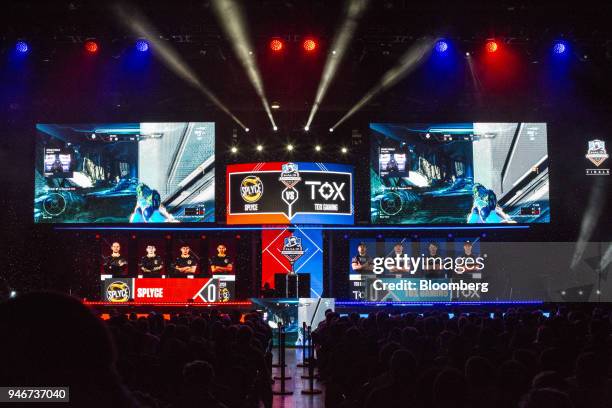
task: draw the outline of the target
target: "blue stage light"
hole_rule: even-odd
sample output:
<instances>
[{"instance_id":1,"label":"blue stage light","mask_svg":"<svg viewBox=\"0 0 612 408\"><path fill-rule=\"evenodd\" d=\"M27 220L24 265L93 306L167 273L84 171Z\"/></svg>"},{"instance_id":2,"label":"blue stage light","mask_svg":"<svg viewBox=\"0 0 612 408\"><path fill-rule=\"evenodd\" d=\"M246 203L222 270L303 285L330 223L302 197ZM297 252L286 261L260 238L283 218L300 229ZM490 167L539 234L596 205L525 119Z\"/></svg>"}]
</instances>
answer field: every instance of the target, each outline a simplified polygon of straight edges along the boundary
<instances>
[{"instance_id":1,"label":"blue stage light","mask_svg":"<svg viewBox=\"0 0 612 408\"><path fill-rule=\"evenodd\" d=\"M443 40L440 40L436 43L435 48L436 52L441 53L443 53L447 51L449 47L448 43L447 42Z\"/></svg>"},{"instance_id":2,"label":"blue stage light","mask_svg":"<svg viewBox=\"0 0 612 408\"><path fill-rule=\"evenodd\" d=\"M149 45L148 41L141 39L136 42L136 49L141 52L145 52L149 50Z\"/></svg>"},{"instance_id":3,"label":"blue stage light","mask_svg":"<svg viewBox=\"0 0 612 408\"><path fill-rule=\"evenodd\" d=\"M24 41L18 41L16 44L15 48L17 52L22 53L26 53L29 51L29 47L27 43Z\"/></svg>"},{"instance_id":4,"label":"blue stage light","mask_svg":"<svg viewBox=\"0 0 612 408\"><path fill-rule=\"evenodd\" d=\"M565 53L567 49L567 46L562 42L556 42L553 46L553 53L557 55L561 55Z\"/></svg>"}]
</instances>

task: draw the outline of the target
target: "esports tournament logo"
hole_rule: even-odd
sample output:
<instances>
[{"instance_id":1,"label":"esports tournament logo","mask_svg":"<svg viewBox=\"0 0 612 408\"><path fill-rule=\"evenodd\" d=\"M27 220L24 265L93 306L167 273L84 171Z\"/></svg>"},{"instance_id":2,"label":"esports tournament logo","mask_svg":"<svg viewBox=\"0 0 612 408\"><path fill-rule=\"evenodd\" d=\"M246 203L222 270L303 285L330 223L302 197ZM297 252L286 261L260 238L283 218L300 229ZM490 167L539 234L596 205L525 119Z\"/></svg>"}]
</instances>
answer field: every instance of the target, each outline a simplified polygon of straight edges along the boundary
<instances>
[{"instance_id":1,"label":"esports tournament logo","mask_svg":"<svg viewBox=\"0 0 612 408\"><path fill-rule=\"evenodd\" d=\"M595 166L599 167L609 156L606 151L605 146L605 142L602 140L596 139L588 142L588 147L587 154L584 156L591 161ZM586 175L610 175L610 169L596 168L598 169L586 169Z\"/></svg>"},{"instance_id":2,"label":"esports tournament logo","mask_svg":"<svg viewBox=\"0 0 612 408\"><path fill-rule=\"evenodd\" d=\"M301 238L297 237L292 234L292 235L284 238L284 244L281 253L283 256L289 260L291 267L291 274L294 274L294 264L305 252L302 247Z\"/></svg>"},{"instance_id":3,"label":"esports tournament logo","mask_svg":"<svg viewBox=\"0 0 612 408\"><path fill-rule=\"evenodd\" d=\"M242 180L240 190L241 196L245 202L250 203L255 203L260 200L263 194L263 184L261 180L258 176L249 175Z\"/></svg>"},{"instance_id":4,"label":"esports tournament logo","mask_svg":"<svg viewBox=\"0 0 612 408\"><path fill-rule=\"evenodd\" d=\"M293 216L292 205L298 200L299 196L298 191L294 187L301 179L298 170L298 165L294 163L286 163L282 165L281 173L279 179L286 187L281 193L281 197L284 202L288 205L288 214L290 220Z\"/></svg>"},{"instance_id":5,"label":"esports tournament logo","mask_svg":"<svg viewBox=\"0 0 612 408\"><path fill-rule=\"evenodd\" d=\"M117 303L128 302L130 298L130 289L128 284L124 282L120 281L116 281L109 284L106 290L106 297L109 302Z\"/></svg>"}]
</instances>

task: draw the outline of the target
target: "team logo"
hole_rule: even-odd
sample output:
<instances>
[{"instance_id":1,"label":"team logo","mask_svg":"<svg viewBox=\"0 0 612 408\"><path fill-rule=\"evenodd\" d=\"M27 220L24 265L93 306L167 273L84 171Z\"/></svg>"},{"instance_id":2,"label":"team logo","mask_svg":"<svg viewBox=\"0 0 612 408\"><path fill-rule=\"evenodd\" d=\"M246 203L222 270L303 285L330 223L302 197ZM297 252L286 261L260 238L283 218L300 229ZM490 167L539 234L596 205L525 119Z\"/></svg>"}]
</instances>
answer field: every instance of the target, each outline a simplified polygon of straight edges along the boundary
<instances>
[{"instance_id":1,"label":"team logo","mask_svg":"<svg viewBox=\"0 0 612 408\"><path fill-rule=\"evenodd\" d=\"M117 282L113 282L107 286L106 293L107 301L115 303L128 302L130 298L130 289L128 284L124 282L120 281L115 281Z\"/></svg>"},{"instance_id":2,"label":"team logo","mask_svg":"<svg viewBox=\"0 0 612 408\"><path fill-rule=\"evenodd\" d=\"M284 244L282 249L281 254L287 258L292 264L304 254L304 252L301 241L301 238L291 235L291 236L284 238Z\"/></svg>"},{"instance_id":3,"label":"team logo","mask_svg":"<svg viewBox=\"0 0 612 408\"><path fill-rule=\"evenodd\" d=\"M256 176L251 175L246 177L242 180L240 189L241 195L244 201L248 203L255 203L262 197L263 193L263 184L260 178Z\"/></svg>"},{"instance_id":4,"label":"team logo","mask_svg":"<svg viewBox=\"0 0 612 408\"><path fill-rule=\"evenodd\" d=\"M189 259L187 262L188 265L191 265L192 263L191 259L190 261Z\"/></svg>"},{"instance_id":5,"label":"team logo","mask_svg":"<svg viewBox=\"0 0 612 408\"><path fill-rule=\"evenodd\" d=\"M588 159L596 166L600 166L609 156L606 151L605 146L605 141L596 139L588 142L588 147L587 154L584 156Z\"/></svg>"},{"instance_id":6,"label":"team logo","mask_svg":"<svg viewBox=\"0 0 612 408\"><path fill-rule=\"evenodd\" d=\"M226 287L219 289L219 300L222 302L228 302L230 299L230 292L228 288Z\"/></svg>"}]
</instances>

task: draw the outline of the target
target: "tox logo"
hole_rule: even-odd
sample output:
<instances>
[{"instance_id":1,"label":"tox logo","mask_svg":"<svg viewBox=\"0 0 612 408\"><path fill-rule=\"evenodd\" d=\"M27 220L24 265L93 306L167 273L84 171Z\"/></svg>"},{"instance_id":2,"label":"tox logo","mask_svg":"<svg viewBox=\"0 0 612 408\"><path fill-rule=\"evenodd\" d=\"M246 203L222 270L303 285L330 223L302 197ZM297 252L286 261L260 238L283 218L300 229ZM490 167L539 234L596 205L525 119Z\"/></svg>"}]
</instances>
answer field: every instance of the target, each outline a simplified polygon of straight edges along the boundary
<instances>
[{"instance_id":1,"label":"tox logo","mask_svg":"<svg viewBox=\"0 0 612 408\"><path fill-rule=\"evenodd\" d=\"M327 182L315 181L307 181L304 183L310 187L311 195L311 199L315 201L317 194L325 200L332 200L334 201L340 199L341 201L345 201L345 198L343 194L343 191L346 183L343 182L338 185L335 181L331 183Z\"/></svg>"}]
</instances>

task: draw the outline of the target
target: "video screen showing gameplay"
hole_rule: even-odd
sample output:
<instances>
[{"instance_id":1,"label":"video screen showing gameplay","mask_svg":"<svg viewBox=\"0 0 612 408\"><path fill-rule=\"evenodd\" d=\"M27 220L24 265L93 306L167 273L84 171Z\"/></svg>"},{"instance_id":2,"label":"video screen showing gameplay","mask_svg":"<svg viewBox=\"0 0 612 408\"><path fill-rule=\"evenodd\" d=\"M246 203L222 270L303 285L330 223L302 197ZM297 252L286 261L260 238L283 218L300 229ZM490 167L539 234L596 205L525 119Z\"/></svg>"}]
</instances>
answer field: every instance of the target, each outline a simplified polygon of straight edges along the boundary
<instances>
[{"instance_id":1,"label":"video screen showing gameplay","mask_svg":"<svg viewBox=\"0 0 612 408\"><path fill-rule=\"evenodd\" d=\"M215 222L215 122L171 122L165 123L48 124L37 124L36 131L34 218L36 223L152 223L179 222Z\"/></svg>"},{"instance_id":2,"label":"video screen showing gameplay","mask_svg":"<svg viewBox=\"0 0 612 408\"><path fill-rule=\"evenodd\" d=\"M371 222L377 224L520 224L550 222L547 128L546 123L520 123L391 124L387 123L370 123L372 133L370 178L371 182Z\"/></svg>"}]
</instances>

